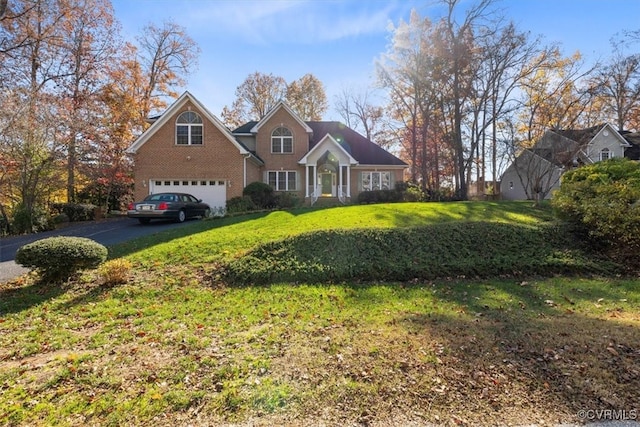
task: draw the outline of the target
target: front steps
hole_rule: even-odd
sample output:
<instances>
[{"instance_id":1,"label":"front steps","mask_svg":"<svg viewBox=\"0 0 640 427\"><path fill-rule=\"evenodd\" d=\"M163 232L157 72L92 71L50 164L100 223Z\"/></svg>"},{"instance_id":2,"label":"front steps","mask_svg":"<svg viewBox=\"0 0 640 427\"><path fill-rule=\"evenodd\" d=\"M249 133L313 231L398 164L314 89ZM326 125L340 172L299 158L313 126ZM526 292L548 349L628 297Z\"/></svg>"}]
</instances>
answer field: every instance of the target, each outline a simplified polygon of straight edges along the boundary
<instances>
[{"instance_id":1,"label":"front steps","mask_svg":"<svg viewBox=\"0 0 640 427\"><path fill-rule=\"evenodd\" d=\"M319 197L316 201L312 206L315 207L328 207L343 206L343 205L337 197ZM308 202L309 206L311 203L311 199L309 199Z\"/></svg>"}]
</instances>

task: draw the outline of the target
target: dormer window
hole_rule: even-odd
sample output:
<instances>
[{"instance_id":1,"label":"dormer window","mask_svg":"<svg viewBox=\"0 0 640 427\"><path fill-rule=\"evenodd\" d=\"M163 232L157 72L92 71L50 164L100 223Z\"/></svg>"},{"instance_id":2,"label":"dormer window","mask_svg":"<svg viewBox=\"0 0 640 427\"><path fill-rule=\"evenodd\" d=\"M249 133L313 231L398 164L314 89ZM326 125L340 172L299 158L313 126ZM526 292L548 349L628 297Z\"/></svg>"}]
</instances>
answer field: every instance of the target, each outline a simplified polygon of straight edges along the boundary
<instances>
[{"instance_id":1,"label":"dormer window","mask_svg":"<svg viewBox=\"0 0 640 427\"><path fill-rule=\"evenodd\" d=\"M612 157L613 157L612 154L608 148L603 148L600 152L600 161L607 160Z\"/></svg>"},{"instance_id":2,"label":"dormer window","mask_svg":"<svg viewBox=\"0 0 640 427\"><path fill-rule=\"evenodd\" d=\"M284 127L277 127L273 132L271 138L271 153L293 153L293 136L291 132L288 128Z\"/></svg>"},{"instance_id":3,"label":"dormer window","mask_svg":"<svg viewBox=\"0 0 640 427\"><path fill-rule=\"evenodd\" d=\"M203 122L201 117L197 113L190 111L186 111L178 116L176 123L176 145L203 145Z\"/></svg>"}]
</instances>

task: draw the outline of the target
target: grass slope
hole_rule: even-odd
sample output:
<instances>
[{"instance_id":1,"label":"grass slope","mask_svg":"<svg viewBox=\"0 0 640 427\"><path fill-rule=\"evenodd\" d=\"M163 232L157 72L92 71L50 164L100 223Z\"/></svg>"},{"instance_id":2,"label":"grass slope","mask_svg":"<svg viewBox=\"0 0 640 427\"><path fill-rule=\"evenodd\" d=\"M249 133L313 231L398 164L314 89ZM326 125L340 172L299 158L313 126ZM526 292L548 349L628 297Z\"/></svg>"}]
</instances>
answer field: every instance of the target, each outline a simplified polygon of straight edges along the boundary
<instances>
[{"instance_id":1,"label":"grass slope","mask_svg":"<svg viewBox=\"0 0 640 427\"><path fill-rule=\"evenodd\" d=\"M416 280L404 283L280 284L239 287L211 287L208 262L237 259L258 246L308 233L311 227L330 229L340 223L342 229L362 230L363 224L388 229L401 225L416 227L465 221L487 221L534 228L550 219L549 210L530 210L526 204L462 203L356 207L276 213L194 223L180 231L191 235L161 235L114 249L113 254L127 254L140 265L127 284L115 287L103 286L90 271L74 282L42 287L29 276L0 286L0 425L249 425L256 426L289 425L497 425L587 421L579 418L580 410L631 410L640 407L637 385L640 380L640 288L636 279L583 278L448 280ZM166 254L171 260L155 259Z\"/></svg>"},{"instance_id":2,"label":"grass slope","mask_svg":"<svg viewBox=\"0 0 640 427\"><path fill-rule=\"evenodd\" d=\"M377 230L373 229L326 230L305 233L278 241L262 244L228 264L224 277L228 282L240 285L285 282L307 282L314 283L352 281L401 281L461 277L474 278L491 277L542 276L606 273L618 271L620 267L598 259L583 250L557 226L533 226L504 223L469 222L446 222L428 226Z\"/></svg>"},{"instance_id":3,"label":"grass slope","mask_svg":"<svg viewBox=\"0 0 640 427\"><path fill-rule=\"evenodd\" d=\"M197 222L190 226L143 238L111 248L111 257L127 256L133 261L145 266L159 267L165 265L176 265L187 262L191 265L201 265L222 260L229 260L263 243L295 236L302 233L321 230L346 229L415 227L448 222L496 222L526 225L533 225L553 220L550 208L532 208L531 203L521 202L481 203L461 202L457 203L418 203L359 205L327 209L312 209L306 208L287 211L279 211L226 218L220 220Z\"/></svg>"}]
</instances>

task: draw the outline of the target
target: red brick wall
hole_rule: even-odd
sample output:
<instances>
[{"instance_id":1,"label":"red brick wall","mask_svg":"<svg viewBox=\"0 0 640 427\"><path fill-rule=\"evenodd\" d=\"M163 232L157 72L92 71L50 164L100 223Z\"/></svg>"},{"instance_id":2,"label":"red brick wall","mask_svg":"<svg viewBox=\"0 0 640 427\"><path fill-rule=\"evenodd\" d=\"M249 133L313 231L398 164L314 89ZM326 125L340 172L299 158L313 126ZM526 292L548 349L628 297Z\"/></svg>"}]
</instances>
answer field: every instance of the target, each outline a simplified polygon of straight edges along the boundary
<instances>
[{"instance_id":1,"label":"red brick wall","mask_svg":"<svg viewBox=\"0 0 640 427\"><path fill-rule=\"evenodd\" d=\"M264 181L264 172L270 170L293 170L298 171L298 179L299 187L297 193L299 197L304 198L305 192L305 167L297 162L307 153L309 144L309 136L304 127L297 122L284 108L281 108L266 122L262 124L256 136L256 153L265 162L265 166L261 170L261 174L257 180ZM271 136L273 131L280 126L285 126L293 133L293 153L279 154L275 154L271 153Z\"/></svg>"},{"instance_id":2,"label":"red brick wall","mask_svg":"<svg viewBox=\"0 0 640 427\"><path fill-rule=\"evenodd\" d=\"M244 163L243 156L235 145L212 123L208 122L193 104L187 102L183 108L176 112L138 151L134 156L135 192L135 197L138 201L149 193L149 179L210 179L231 181L231 186L227 188L227 198L242 195L244 176L243 167ZM175 144L175 119L182 113L190 109L200 114L204 121L203 138L203 145L195 145L179 146ZM254 172L258 169L251 162L247 160L247 167Z\"/></svg>"}]
</instances>

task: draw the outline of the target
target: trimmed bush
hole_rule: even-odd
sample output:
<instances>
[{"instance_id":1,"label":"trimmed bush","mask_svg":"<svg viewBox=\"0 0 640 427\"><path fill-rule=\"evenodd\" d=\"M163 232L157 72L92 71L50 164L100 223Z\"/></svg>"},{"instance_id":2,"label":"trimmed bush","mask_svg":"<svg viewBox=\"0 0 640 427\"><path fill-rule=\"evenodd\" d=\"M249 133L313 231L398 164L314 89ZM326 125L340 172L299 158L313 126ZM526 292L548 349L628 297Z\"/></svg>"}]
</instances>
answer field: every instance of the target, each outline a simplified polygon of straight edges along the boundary
<instances>
[{"instance_id":1,"label":"trimmed bush","mask_svg":"<svg viewBox=\"0 0 640 427\"><path fill-rule=\"evenodd\" d=\"M328 230L308 233L261 245L242 256L229 262L222 270L228 283L237 285L285 282L305 282L314 283L352 281L399 281L465 277L501 277L565 274L584 274L620 271L620 266L587 255L564 230L552 225L537 227L498 223L471 222L467 223L444 223L418 228Z\"/></svg>"},{"instance_id":2,"label":"trimmed bush","mask_svg":"<svg viewBox=\"0 0 640 427\"><path fill-rule=\"evenodd\" d=\"M15 260L19 265L37 270L44 278L52 280L69 278L81 269L95 268L105 261L108 253L106 247L88 238L74 237L50 237L25 245L18 249Z\"/></svg>"},{"instance_id":3,"label":"trimmed bush","mask_svg":"<svg viewBox=\"0 0 640 427\"><path fill-rule=\"evenodd\" d=\"M61 203L56 203L52 205L53 211L58 214L64 214L68 216L70 222L86 221L90 221L95 219L95 214L96 206L92 204Z\"/></svg>"},{"instance_id":4,"label":"trimmed bush","mask_svg":"<svg viewBox=\"0 0 640 427\"><path fill-rule=\"evenodd\" d=\"M574 169L564 174L560 188L554 194L551 202L555 212L559 217L568 221L580 232L588 238L592 245L600 245L611 255L639 265L637 254L640 249L640 165L636 162L622 158L615 158Z\"/></svg>"},{"instance_id":5,"label":"trimmed bush","mask_svg":"<svg viewBox=\"0 0 640 427\"><path fill-rule=\"evenodd\" d=\"M276 203L274 192L271 186L265 183L261 182L252 182L246 186L243 190L243 195L250 197L253 202L258 208L263 209L267 209L275 207Z\"/></svg>"}]
</instances>

